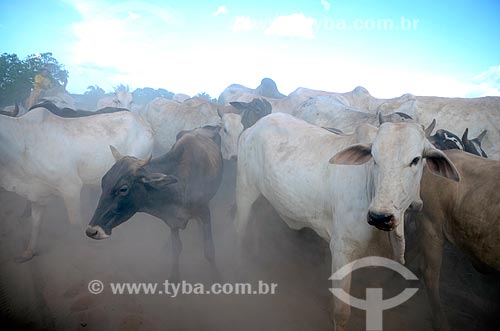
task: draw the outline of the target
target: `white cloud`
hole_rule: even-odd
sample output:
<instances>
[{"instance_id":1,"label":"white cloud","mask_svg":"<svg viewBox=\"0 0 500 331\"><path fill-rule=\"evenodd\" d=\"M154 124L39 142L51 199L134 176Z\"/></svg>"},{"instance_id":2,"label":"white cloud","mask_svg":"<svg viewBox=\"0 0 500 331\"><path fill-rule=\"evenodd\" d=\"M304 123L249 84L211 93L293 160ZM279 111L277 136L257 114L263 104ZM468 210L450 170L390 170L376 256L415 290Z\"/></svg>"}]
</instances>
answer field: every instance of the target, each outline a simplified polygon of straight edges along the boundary
<instances>
[{"instance_id":1,"label":"white cloud","mask_svg":"<svg viewBox=\"0 0 500 331\"><path fill-rule=\"evenodd\" d=\"M492 66L483 72L478 75L474 77L472 81L475 86L473 90L467 95L479 97L484 96L500 96L500 65L497 66Z\"/></svg>"},{"instance_id":2,"label":"white cloud","mask_svg":"<svg viewBox=\"0 0 500 331\"><path fill-rule=\"evenodd\" d=\"M250 18L245 16L239 16L237 17L236 17L233 23L232 30L234 32L244 32L254 30L256 27L256 22Z\"/></svg>"},{"instance_id":3,"label":"white cloud","mask_svg":"<svg viewBox=\"0 0 500 331\"><path fill-rule=\"evenodd\" d=\"M233 34L217 34L217 40L232 40L228 42L215 43L199 34L194 38L183 33L183 15L172 10L133 1L115 4L102 1L72 0L81 17L80 21L72 26L66 58L59 58L70 72L69 89L75 93L83 93L87 86L96 84L109 91L118 84L128 84L132 90L140 87L165 88L174 92L185 93L192 95L204 91L216 98L229 84L238 83L255 88L263 77L272 77L282 92L288 94L299 86L330 91L343 92L351 90L358 85L366 87L374 96L390 98L404 94L470 97L488 95L500 95L500 66L495 66L470 79L459 79L435 72L425 72L403 66L397 67L392 63L384 63L383 59L367 57L365 62L351 56L349 49L344 52L311 52L304 44L310 44L309 40L286 40L291 50L284 56L281 47L273 48L273 39L264 40L262 45L248 42L243 38L233 39ZM314 38L314 20L301 14L277 17L264 33L269 35ZM261 22L247 16L234 17L232 29L237 32L261 30ZM297 62L307 64L298 66ZM318 43L325 44L318 38Z\"/></svg>"},{"instance_id":4,"label":"white cloud","mask_svg":"<svg viewBox=\"0 0 500 331\"><path fill-rule=\"evenodd\" d=\"M228 12L228 10L226 6L219 6L215 12L212 14L215 16L224 15L222 14L227 14Z\"/></svg>"},{"instance_id":5,"label":"white cloud","mask_svg":"<svg viewBox=\"0 0 500 331\"><path fill-rule=\"evenodd\" d=\"M328 11L329 11L331 6L329 2L325 0L321 0L321 3L325 10Z\"/></svg>"},{"instance_id":6,"label":"white cloud","mask_svg":"<svg viewBox=\"0 0 500 331\"><path fill-rule=\"evenodd\" d=\"M129 11L128 13L130 18L134 20L137 19L141 18L141 15L138 14L132 11Z\"/></svg>"},{"instance_id":7,"label":"white cloud","mask_svg":"<svg viewBox=\"0 0 500 331\"><path fill-rule=\"evenodd\" d=\"M314 32L314 25L315 21L313 18L307 17L301 13L299 14L293 14L286 16L279 16L275 18L272 22L270 26L265 32L265 34L270 35L282 36L287 37L300 37L308 39L312 39L315 37Z\"/></svg>"}]
</instances>

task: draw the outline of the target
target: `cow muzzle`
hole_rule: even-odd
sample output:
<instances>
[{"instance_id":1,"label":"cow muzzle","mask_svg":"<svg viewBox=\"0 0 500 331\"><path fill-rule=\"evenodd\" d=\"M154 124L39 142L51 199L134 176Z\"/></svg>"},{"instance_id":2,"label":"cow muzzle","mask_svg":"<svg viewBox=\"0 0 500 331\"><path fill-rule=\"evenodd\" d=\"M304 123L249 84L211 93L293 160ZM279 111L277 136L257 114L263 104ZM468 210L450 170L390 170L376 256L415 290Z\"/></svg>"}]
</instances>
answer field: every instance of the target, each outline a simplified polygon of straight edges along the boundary
<instances>
[{"instance_id":1,"label":"cow muzzle","mask_svg":"<svg viewBox=\"0 0 500 331\"><path fill-rule=\"evenodd\" d=\"M109 238L109 234L108 236L103 229L99 226L88 226L85 232L88 237L93 239L98 240Z\"/></svg>"},{"instance_id":2,"label":"cow muzzle","mask_svg":"<svg viewBox=\"0 0 500 331\"><path fill-rule=\"evenodd\" d=\"M380 213L369 211L367 217L368 224L369 224L376 227L377 229L385 231L390 231L394 229L396 223L395 218L393 214Z\"/></svg>"}]
</instances>

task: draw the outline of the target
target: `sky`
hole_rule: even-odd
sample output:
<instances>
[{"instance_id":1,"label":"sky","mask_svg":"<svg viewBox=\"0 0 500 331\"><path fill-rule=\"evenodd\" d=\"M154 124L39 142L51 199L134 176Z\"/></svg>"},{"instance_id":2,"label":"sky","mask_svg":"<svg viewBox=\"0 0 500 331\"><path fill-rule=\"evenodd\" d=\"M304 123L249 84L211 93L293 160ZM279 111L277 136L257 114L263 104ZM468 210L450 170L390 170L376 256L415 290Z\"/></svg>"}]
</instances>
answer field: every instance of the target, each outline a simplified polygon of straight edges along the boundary
<instances>
[{"instance_id":1,"label":"sky","mask_svg":"<svg viewBox=\"0 0 500 331\"><path fill-rule=\"evenodd\" d=\"M261 0L174 1L164 0L140 1L51 0L37 1L16 0L0 2L0 52L18 55L22 59L31 54L50 52L69 72L68 90L72 93L84 93L89 85L97 85L108 91L121 84L128 85L131 90L144 87L163 88L173 92L194 95L205 91L215 98L229 85L235 83L255 88L264 77L273 78L282 93L287 94L300 87L345 93L362 85L374 96L381 98L397 97L405 93L453 97L476 97L500 94L500 0L463 1L433 0L408 1L404 0L305 0L301 1Z\"/></svg>"}]
</instances>

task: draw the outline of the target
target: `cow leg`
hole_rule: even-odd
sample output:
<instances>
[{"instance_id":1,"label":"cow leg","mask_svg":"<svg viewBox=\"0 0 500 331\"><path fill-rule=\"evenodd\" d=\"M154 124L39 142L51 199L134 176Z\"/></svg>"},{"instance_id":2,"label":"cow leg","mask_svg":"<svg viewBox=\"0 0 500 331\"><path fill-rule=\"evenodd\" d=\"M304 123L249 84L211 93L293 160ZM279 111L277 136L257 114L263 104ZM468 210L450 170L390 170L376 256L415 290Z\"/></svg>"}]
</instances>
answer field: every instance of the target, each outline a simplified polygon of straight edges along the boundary
<instances>
[{"instance_id":1,"label":"cow leg","mask_svg":"<svg viewBox=\"0 0 500 331\"><path fill-rule=\"evenodd\" d=\"M422 251L421 267L433 315L433 326L435 330L444 331L448 331L449 328L446 316L441 303L439 291L439 281L442 258L444 239L441 231L438 230L426 216L422 215L421 222L421 241L420 243Z\"/></svg>"},{"instance_id":2,"label":"cow leg","mask_svg":"<svg viewBox=\"0 0 500 331\"><path fill-rule=\"evenodd\" d=\"M180 254L182 250L182 243L180 239L179 228L177 227L172 227L171 229L172 251L172 267L170 277L169 276L169 281L174 282L179 282L180 280L179 263Z\"/></svg>"},{"instance_id":3,"label":"cow leg","mask_svg":"<svg viewBox=\"0 0 500 331\"><path fill-rule=\"evenodd\" d=\"M235 226L238 243L243 253L245 247L246 239L248 239L247 232L253 205L260 195L258 191L252 187L247 185L240 185L241 181L238 177L238 182L236 196L236 203L237 209L236 213Z\"/></svg>"},{"instance_id":4,"label":"cow leg","mask_svg":"<svg viewBox=\"0 0 500 331\"><path fill-rule=\"evenodd\" d=\"M80 195L82 186L81 184L73 189L69 190L65 190L62 195L67 211L70 224L77 225L81 224L81 204Z\"/></svg>"},{"instance_id":5,"label":"cow leg","mask_svg":"<svg viewBox=\"0 0 500 331\"><path fill-rule=\"evenodd\" d=\"M333 317L334 331L345 331L348 321L350 317L351 310L351 306L334 295L333 300ZM330 246L332 257L332 274L345 265L349 262L346 257L347 255L343 253L340 247L336 247L333 241ZM351 282L351 273L350 273L340 280L332 280L333 288L342 290L346 293L350 294Z\"/></svg>"},{"instance_id":6,"label":"cow leg","mask_svg":"<svg viewBox=\"0 0 500 331\"><path fill-rule=\"evenodd\" d=\"M216 265L215 258L215 252L212 233L211 220L211 215L210 210L208 206L205 206L201 208L199 217L201 222L203 235L204 249L204 253L205 257L209 262L211 266L212 270L212 278L216 281L220 280L220 274Z\"/></svg>"},{"instance_id":7,"label":"cow leg","mask_svg":"<svg viewBox=\"0 0 500 331\"><path fill-rule=\"evenodd\" d=\"M39 234L40 226L41 221L45 207L41 205L36 203L31 203L31 212L32 226L30 238L27 247L23 253L20 257L16 258L16 262L21 263L31 260L34 256L34 254L36 247Z\"/></svg>"}]
</instances>

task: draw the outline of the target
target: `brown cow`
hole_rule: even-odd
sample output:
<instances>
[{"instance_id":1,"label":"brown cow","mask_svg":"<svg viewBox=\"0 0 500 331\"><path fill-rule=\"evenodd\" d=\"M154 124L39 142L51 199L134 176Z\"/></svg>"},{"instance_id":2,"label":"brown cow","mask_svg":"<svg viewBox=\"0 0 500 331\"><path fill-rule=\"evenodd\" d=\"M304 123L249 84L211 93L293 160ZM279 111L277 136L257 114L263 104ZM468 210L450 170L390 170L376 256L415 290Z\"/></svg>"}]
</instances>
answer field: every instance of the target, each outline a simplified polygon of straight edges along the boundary
<instances>
[{"instance_id":1,"label":"brown cow","mask_svg":"<svg viewBox=\"0 0 500 331\"><path fill-rule=\"evenodd\" d=\"M500 184L500 162L483 158L457 150L450 150L445 153L458 170L461 176L460 182L446 180L431 174L426 168L422 178L420 194L423 201L423 211L416 214L416 222L419 228L422 257L421 266L430 301L434 319L433 323L436 330L450 330L440 301L439 290L439 280L442 257L443 246L445 239L470 257L472 262L477 269L493 269L500 270L500 196L497 191Z\"/></svg>"},{"instance_id":2,"label":"brown cow","mask_svg":"<svg viewBox=\"0 0 500 331\"><path fill-rule=\"evenodd\" d=\"M102 194L86 233L92 239L105 239L111 235L112 229L131 218L137 212L145 212L162 219L171 229L173 264L170 280L179 281L179 257L182 247L178 231L185 228L189 219L200 219L203 228L204 248L205 256L210 263L215 277L218 273L215 263L209 203L219 188L222 176L222 158L220 147L219 127L206 127L181 132L177 136L177 141L169 152L152 160L142 160L129 156L122 156L115 148L111 148L116 161L112 168L102 178Z\"/></svg>"}]
</instances>

